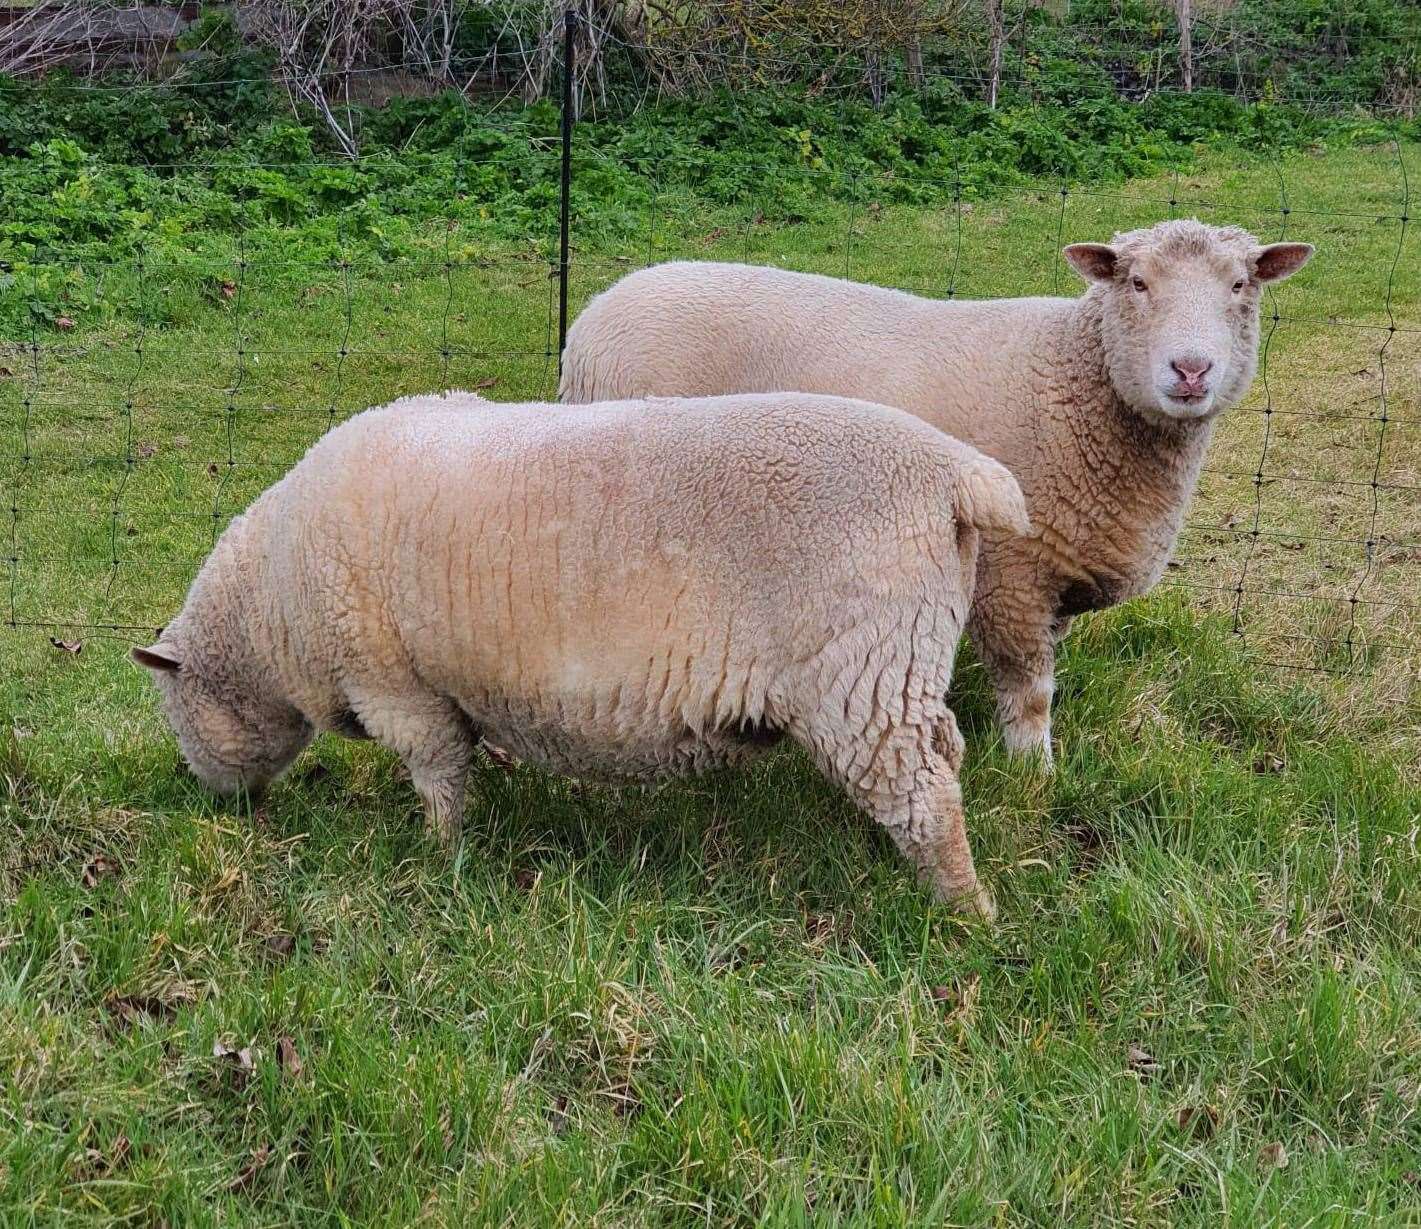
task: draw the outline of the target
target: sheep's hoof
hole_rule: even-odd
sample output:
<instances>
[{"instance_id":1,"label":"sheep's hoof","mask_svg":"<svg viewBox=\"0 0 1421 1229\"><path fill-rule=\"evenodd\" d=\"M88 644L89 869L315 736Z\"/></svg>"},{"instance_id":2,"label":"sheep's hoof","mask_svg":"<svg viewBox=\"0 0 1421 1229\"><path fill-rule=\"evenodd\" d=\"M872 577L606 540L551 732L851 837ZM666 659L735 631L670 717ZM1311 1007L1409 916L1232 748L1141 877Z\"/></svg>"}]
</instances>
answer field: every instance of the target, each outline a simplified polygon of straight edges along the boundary
<instances>
[{"instance_id":1,"label":"sheep's hoof","mask_svg":"<svg viewBox=\"0 0 1421 1229\"><path fill-rule=\"evenodd\" d=\"M965 918L974 918L986 923L994 922L997 914L996 906L990 893L983 884L978 883L975 887L947 899L947 903L957 912Z\"/></svg>"},{"instance_id":2,"label":"sheep's hoof","mask_svg":"<svg viewBox=\"0 0 1421 1229\"><path fill-rule=\"evenodd\" d=\"M462 835L462 817L458 815L439 815L432 813L426 813L425 832L445 849L453 849L458 843Z\"/></svg>"},{"instance_id":3,"label":"sheep's hoof","mask_svg":"<svg viewBox=\"0 0 1421 1229\"><path fill-rule=\"evenodd\" d=\"M1046 741L1036 740L1017 742L1009 738L1005 741L1007 750L1012 759L1030 764L1040 773L1048 776L1053 774L1055 769L1053 752L1049 737Z\"/></svg>"}]
</instances>

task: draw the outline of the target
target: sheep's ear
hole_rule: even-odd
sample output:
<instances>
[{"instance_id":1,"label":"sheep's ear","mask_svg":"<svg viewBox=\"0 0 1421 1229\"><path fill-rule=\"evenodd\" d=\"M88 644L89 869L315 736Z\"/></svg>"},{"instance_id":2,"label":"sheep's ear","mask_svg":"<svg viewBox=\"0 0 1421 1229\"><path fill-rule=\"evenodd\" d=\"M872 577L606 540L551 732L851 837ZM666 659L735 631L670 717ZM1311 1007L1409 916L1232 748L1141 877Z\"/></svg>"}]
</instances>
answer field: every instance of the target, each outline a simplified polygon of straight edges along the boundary
<instances>
[{"instance_id":1,"label":"sheep's ear","mask_svg":"<svg viewBox=\"0 0 1421 1229\"><path fill-rule=\"evenodd\" d=\"M181 662L171 655L171 651L160 642L149 648L135 647L131 650L132 658L139 664L156 672L175 672L181 668Z\"/></svg>"},{"instance_id":2,"label":"sheep's ear","mask_svg":"<svg viewBox=\"0 0 1421 1229\"><path fill-rule=\"evenodd\" d=\"M1066 246L1063 250L1064 257L1076 272L1088 282L1102 282L1114 280L1119 254L1108 245L1096 243L1077 243Z\"/></svg>"},{"instance_id":3,"label":"sheep's ear","mask_svg":"<svg viewBox=\"0 0 1421 1229\"><path fill-rule=\"evenodd\" d=\"M1255 249L1251 254L1255 277L1260 282L1267 283L1286 279L1304 266L1314 253L1314 246L1304 243L1278 243Z\"/></svg>"}]
</instances>

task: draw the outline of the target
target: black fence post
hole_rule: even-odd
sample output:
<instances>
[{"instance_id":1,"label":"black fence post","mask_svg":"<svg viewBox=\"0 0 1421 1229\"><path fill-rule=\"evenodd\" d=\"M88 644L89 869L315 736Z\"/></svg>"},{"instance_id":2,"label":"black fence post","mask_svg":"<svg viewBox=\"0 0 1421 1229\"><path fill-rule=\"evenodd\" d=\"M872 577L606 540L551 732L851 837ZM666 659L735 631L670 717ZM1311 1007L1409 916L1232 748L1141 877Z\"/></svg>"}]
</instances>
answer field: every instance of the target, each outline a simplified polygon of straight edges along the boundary
<instances>
[{"instance_id":1,"label":"black fence post","mask_svg":"<svg viewBox=\"0 0 1421 1229\"><path fill-rule=\"evenodd\" d=\"M568 328L571 163L574 114L576 13L568 8L564 18L564 40L561 129L562 144L561 151L559 282L559 317L558 350L560 376Z\"/></svg>"}]
</instances>

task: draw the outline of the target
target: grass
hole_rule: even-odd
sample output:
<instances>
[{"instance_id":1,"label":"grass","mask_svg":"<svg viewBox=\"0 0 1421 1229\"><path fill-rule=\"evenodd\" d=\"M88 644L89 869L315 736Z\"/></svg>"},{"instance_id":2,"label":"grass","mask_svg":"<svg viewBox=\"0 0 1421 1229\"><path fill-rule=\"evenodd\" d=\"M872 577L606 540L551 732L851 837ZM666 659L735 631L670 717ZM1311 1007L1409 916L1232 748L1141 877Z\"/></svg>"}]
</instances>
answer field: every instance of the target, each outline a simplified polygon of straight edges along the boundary
<instances>
[{"instance_id":1,"label":"grass","mask_svg":"<svg viewBox=\"0 0 1421 1229\"><path fill-rule=\"evenodd\" d=\"M455 860L424 843L412 792L381 749L322 741L254 815L222 809L187 782L122 632L58 631L83 649L65 653L34 628L5 630L0 716L0 1223L265 1224L1421 1224L1421 790L1415 680L1418 517L1414 491L1378 491L1382 546L1367 567L1366 537L1377 446L1381 345L1387 370L1384 486L1415 486L1419 335L1385 327L1421 328L1421 227L1402 234L1397 150L1322 153L1285 164L1288 234L1319 243L1318 260L1279 295L1267 383L1223 428L1170 583L1146 600L1080 622L1063 657L1058 705L1059 772L1048 782L1000 755L980 669L963 666L955 700L970 747L965 781L974 849L1002 910L994 930L964 926L920 894L893 850L790 750L745 773L649 791L584 789L527 769L479 781ZM331 419L403 391L491 379L502 399L549 392L547 265L524 253L481 251L446 272L436 250L426 269L351 270L231 264L145 271L144 317L43 337L40 355L1 356L0 419L7 441L0 475L17 508L16 616L155 627L170 613L219 524L284 469ZM666 200L635 248L578 253L575 304L630 266L676 253L740 256L964 295L1069 291L1056 238L1091 238L1203 202L1273 238L1282 223L1276 168L1210 157L1192 177L1062 198L1052 185L962 214L924 211L862 208L797 228L772 228ZM1340 679L1263 664L1338 665L1357 589L1356 669ZM1232 635L1233 585L1247 563L1242 636ZM1229 476L1256 472L1267 425L1264 486Z\"/></svg>"}]
</instances>

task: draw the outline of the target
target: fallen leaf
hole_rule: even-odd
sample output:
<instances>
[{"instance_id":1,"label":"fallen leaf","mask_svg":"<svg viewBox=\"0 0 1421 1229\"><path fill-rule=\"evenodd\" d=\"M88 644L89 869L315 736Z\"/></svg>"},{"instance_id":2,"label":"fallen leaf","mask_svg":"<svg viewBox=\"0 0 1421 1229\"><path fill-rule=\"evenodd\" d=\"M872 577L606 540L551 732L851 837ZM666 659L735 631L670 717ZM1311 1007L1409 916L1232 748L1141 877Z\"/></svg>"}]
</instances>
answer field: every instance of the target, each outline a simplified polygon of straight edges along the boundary
<instances>
[{"instance_id":1,"label":"fallen leaf","mask_svg":"<svg viewBox=\"0 0 1421 1229\"><path fill-rule=\"evenodd\" d=\"M238 1173L228 1185L228 1192L239 1193L244 1191L250 1186L257 1175L269 1162L271 1150L269 1144L262 1143L251 1155L247 1163Z\"/></svg>"},{"instance_id":2,"label":"fallen leaf","mask_svg":"<svg viewBox=\"0 0 1421 1229\"><path fill-rule=\"evenodd\" d=\"M210 893L215 894L226 892L239 883L243 877L241 871L235 867L227 867L214 885L209 889Z\"/></svg>"},{"instance_id":3,"label":"fallen leaf","mask_svg":"<svg viewBox=\"0 0 1421 1229\"><path fill-rule=\"evenodd\" d=\"M294 950L295 944L295 938L292 934L281 932L266 937L265 944L268 950L275 955L283 957L290 956Z\"/></svg>"},{"instance_id":4,"label":"fallen leaf","mask_svg":"<svg viewBox=\"0 0 1421 1229\"><path fill-rule=\"evenodd\" d=\"M81 641L67 641L51 637L50 642L54 647L72 655L77 655L81 653L83 646Z\"/></svg>"},{"instance_id":5,"label":"fallen leaf","mask_svg":"<svg viewBox=\"0 0 1421 1229\"><path fill-rule=\"evenodd\" d=\"M166 1000L150 995L121 995L111 992L104 998L104 1005L107 1010L129 1024L136 1023L141 1017L155 1020L168 1019L175 1015L183 1000Z\"/></svg>"},{"instance_id":6,"label":"fallen leaf","mask_svg":"<svg viewBox=\"0 0 1421 1229\"><path fill-rule=\"evenodd\" d=\"M473 384L473 390L483 390L492 388L496 386L499 378L492 376L480 379Z\"/></svg>"},{"instance_id":7,"label":"fallen leaf","mask_svg":"<svg viewBox=\"0 0 1421 1229\"><path fill-rule=\"evenodd\" d=\"M323 763L313 760L292 776L307 784L314 784L322 782L328 779L332 776L331 770Z\"/></svg>"},{"instance_id":8,"label":"fallen leaf","mask_svg":"<svg viewBox=\"0 0 1421 1229\"><path fill-rule=\"evenodd\" d=\"M252 1068L252 1057L250 1047L239 1048L224 1042L220 1037L214 1040L212 1051L213 1056L219 1058L231 1058L242 1063L248 1070Z\"/></svg>"},{"instance_id":9,"label":"fallen leaf","mask_svg":"<svg viewBox=\"0 0 1421 1229\"><path fill-rule=\"evenodd\" d=\"M644 1107L640 1098L627 1082L623 1082L614 1085L609 1089L607 1095L613 1099L612 1111L616 1117L634 1117L641 1113Z\"/></svg>"},{"instance_id":10,"label":"fallen leaf","mask_svg":"<svg viewBox=\"0 0 1421 1229\"><path fill-rule=\"evenodd\" d=\"M283 1071L293 1079L298 1078L302 1073L303 1065L292 1038L283 1034L276 1042L276 1055Z\"/></svg>"},{"instance_id":11,"label":"fallen leaf","mask_svg":"<svg viewBox=\"0 0 1421 1229\"><path fill-rule=\"evenodd\" d=\"M66 316L60 316L54 320L54 328L64 331L69 331L75 328L75 320Z\"/></svg>"},{"instance_id":12,"label":"fallen leaf","mask_svg":"<svg viewBox=\"0 0 1421 1229\"><path fill-rule=\"evenodd\" d=\"M81 1158L75 1158L79 1163L75 1165L75 1177L81 1181L88 1181L111 1176L125 1164L131 1152L131 1145L126 1135L120 1133L114 1140L106 1154L98 1148L92 1147L85 1148Z\"/></svg>"},{"instance_id":13,"label":"fallen leaf","mask_svg":"<svg viewBox=\"0 0 1421 1229\"><path fill-rule=\"evenodd\" d=\"M101 879L117 875L117 867L111 860L104 855L97 855L84 867L81 878L82 885L89 890L96 887Z\"/></svg>"},{"instance_id":14,"label":"fallen leaf","mask_svg":"<svg viewBox=\"0 0 1421 1229\"><path fill-rule=\"evenodd\" d=\"M566 1134L569 1129L568 1098L562 1094L557 1094L548 1110L548 1117L550 1126L554 1134L560 1136Z\"/></svg>"},{"instance_id":15,"label":"fallen leaf","mask_svg":"<svg viewBox=\"0 0 1421 1229\"><path fill-rule=\"evenodd\" d=\"M214 1043L212 1049L213 1057L224 1061L224 1066L231 1076L234 1087L238 1089L244 1088L250 1080L255 1070L255 1053L249 1045L238 1048L229 1045L219 1038Z\"/></svg>"},{"instance_id":16,"label":"fallen leaf","mask_svg":"<svg viewBox=\"0 0 1421 1229\"><path fill-rule=\"evenodd\" d=\"M1199 1139L1211 1139L1216 1131L1219 1119L1218 1111L1212 1106L1207 1104L1200 1106L1184 1106L1177 1113L1177 1123L1180 1131Z\"/></svg>"},{"instance_id":17,"label":"fallen leaf","mask_svg":"<svg viewBox=\"0 0 1421 1229\"><path fill-rule=\"evenodd\" d=\"M1131 1071L1144 1076L1151 1076L1158 1073L1161 1069L1160 1065L1146 1050L1132 1043L1128 1048L1128 1066Z\"/></svg>"},{"instance_id":18,"label":"fallen leaf","mask_svg":"<svg viewBox=\"0 0 1421 1229\"><path fill-rule=\"evenodd\" d=\"M1281 1169L1288 1167L1289 1159L1285 1146L1280 1142L1270 1142L1261 1148L1258 1155L1258 1163L1260 1167Z\"/></svg>"},{"instance_id":19,"label":"fallen leaf","mask_svg":"<svg viewBox=\"0 0 1421 1229\"><path fill-rule=\"evenodd\" d=\"M121 1167L126 1161L131 1151L131 1143L125 1134L120 1133L114 1141L110 1149L108 1161L108 1172L112 1173Z\"/></svg>"},{"instance_id":20,"label":"fallen leaf","mask_svg":"<svg viewBox=\"0 0 1421 1229\"><path fill-rule=\"evenodd\" d=\"M980 994L981 979L980 974L972 973L956 985L941 985L933 987L931 993L933 1000L944 1005L945 1017L949 1020L955 1020L966 1016L972 1011Z\"/></svg>"}]
</instances>

